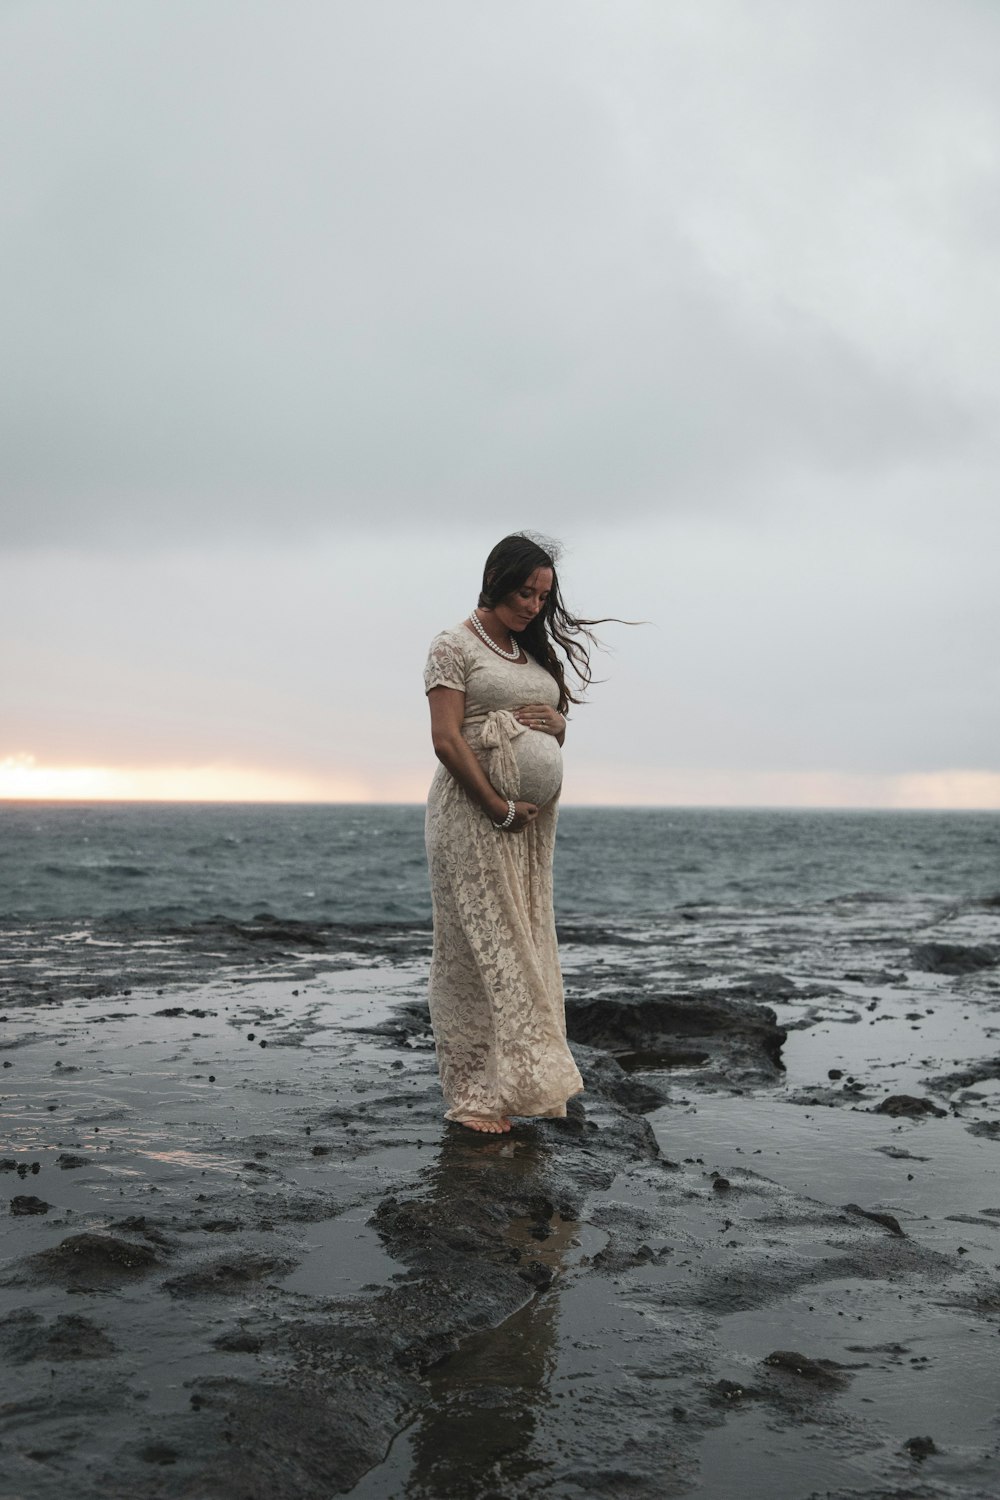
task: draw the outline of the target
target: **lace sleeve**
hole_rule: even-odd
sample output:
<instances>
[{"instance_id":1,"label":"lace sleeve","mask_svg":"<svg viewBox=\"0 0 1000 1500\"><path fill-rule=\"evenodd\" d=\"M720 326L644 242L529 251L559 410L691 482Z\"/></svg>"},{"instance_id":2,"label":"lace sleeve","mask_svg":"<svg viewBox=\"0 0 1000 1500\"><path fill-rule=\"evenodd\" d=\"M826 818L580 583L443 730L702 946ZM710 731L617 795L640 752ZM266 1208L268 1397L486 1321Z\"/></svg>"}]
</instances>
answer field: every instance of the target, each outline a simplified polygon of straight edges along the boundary
<instances>
[{"instance_id":1,"label":"lace sleeve","mask_svg":"<svg viewBox=\"0 0 1000 1500\"><path fill-rule=\"evenodd\" d=\"M425 693L437 686L444 686L464 692L466 687L464 658L459 645L446 634L443 633L433 638L424 670Z\"/></svg>"}]
</instances>

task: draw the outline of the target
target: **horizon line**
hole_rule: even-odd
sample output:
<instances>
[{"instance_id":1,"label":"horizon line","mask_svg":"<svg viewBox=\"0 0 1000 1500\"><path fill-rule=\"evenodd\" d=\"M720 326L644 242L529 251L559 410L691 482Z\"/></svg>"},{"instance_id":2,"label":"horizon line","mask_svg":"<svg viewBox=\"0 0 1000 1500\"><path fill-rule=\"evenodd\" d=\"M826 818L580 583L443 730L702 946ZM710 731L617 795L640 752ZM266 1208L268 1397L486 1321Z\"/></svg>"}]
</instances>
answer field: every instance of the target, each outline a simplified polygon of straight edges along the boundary
<instances>
[{"instance_id":1,"label":"horizon line","mask_svg":"<svg viewBox=\"0 0 1000 1500\"><path fill-rule=\"evenodd\" d=\"M359 800L264 798L247 799L211 798L75 797L13 797L0 794L0 807L101 807L276 807L301 808L334 807L338 808L411 807L426 807L425 799L363 801ZM612 803L560 801L560 810L623 810L670 811L797 812L808 813L839 812L915 814L1000 814L1000 808L960 806L909 807L889 804L881 805L858 803L766 803L616 802Z\"/></svg>"}]
</instances>

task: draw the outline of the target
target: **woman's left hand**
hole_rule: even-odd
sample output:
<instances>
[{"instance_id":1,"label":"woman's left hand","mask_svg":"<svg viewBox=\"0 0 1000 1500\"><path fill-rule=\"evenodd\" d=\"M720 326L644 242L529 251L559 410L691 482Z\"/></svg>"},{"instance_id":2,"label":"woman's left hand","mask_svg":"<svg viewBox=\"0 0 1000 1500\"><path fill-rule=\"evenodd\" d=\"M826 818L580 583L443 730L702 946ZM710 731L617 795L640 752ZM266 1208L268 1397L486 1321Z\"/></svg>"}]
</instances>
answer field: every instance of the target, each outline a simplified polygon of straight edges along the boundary
<instances>
[{"instance_id":1,"label":"woman's left hand","mask_svg":"<svg viewBox=\"0 0 1000 1500\"><path fill-rule=\"evenodd\" d=\"M522 724L529 728L539 730L557 736L563 732L567 724L563 715L549 705L537 703L525 705L513 711L515 718Z\"/></svg>"}]
</instances>

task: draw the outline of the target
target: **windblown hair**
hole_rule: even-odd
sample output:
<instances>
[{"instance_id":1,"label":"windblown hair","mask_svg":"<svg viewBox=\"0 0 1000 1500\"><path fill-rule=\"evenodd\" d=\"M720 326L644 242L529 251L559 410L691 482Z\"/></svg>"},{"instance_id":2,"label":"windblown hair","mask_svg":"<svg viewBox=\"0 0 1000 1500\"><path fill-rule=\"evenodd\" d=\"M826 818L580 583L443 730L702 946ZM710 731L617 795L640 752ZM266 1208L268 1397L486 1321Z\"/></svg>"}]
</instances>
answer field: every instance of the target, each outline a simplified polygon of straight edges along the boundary
<instances>
[{"instance_id":1,"label":"windblown hair","mask_svg":"<svg viewBox=\"0 0 1000 1500\"><path fill-rule=\"evenodd\" d=\"M524 649L554 678L560 691L559 711L565 713L570 703L581 703L583 699L570 690L566 682L566 665L571 666L584 690L593 682L587 645L600 645L590 628L616 618L586 619L573 616L562 603L555 564L560 548L553 540L526 531L506 536L492 549L486 561L478 607L494 608L525 583L537 568L552 569L552 585L544 608L523 631L513 633ZM565 654L565 664L557 654L556 645Z\"/></svg>"}]
</instances>

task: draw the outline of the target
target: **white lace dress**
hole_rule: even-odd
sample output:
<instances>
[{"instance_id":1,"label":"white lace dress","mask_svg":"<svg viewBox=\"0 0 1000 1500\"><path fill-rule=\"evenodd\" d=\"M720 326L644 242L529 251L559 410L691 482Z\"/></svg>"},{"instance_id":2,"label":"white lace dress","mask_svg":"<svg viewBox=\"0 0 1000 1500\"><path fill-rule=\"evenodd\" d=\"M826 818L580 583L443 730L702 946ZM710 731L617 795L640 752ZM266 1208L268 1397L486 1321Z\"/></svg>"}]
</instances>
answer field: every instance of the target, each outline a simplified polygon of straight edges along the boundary
<instances>
[{"instance_id":1,"label":"white lace dress","mask_svg":"<svg viewBox=\"0 0 1000 1500\"><path fill-rule=\"evenodd\" d=\"M500 795L537 802L541 810L534 822L520 832L501 831L440 763L430 788L425 827L433 906L434 934L428 998L447 1119L506 1115L565 1117L567 1099L585 1087L566 1040L564 1001L552 901L552 866L562 768L562 753L555 736L520 725L511 710L536 701L558 706L558 689L553 677L532 659L519 665L505 662L462 623L439 633L431 643L424 674L425 690L441 685L465 692L464 735Z\"/></svg>"}]
</instances>

